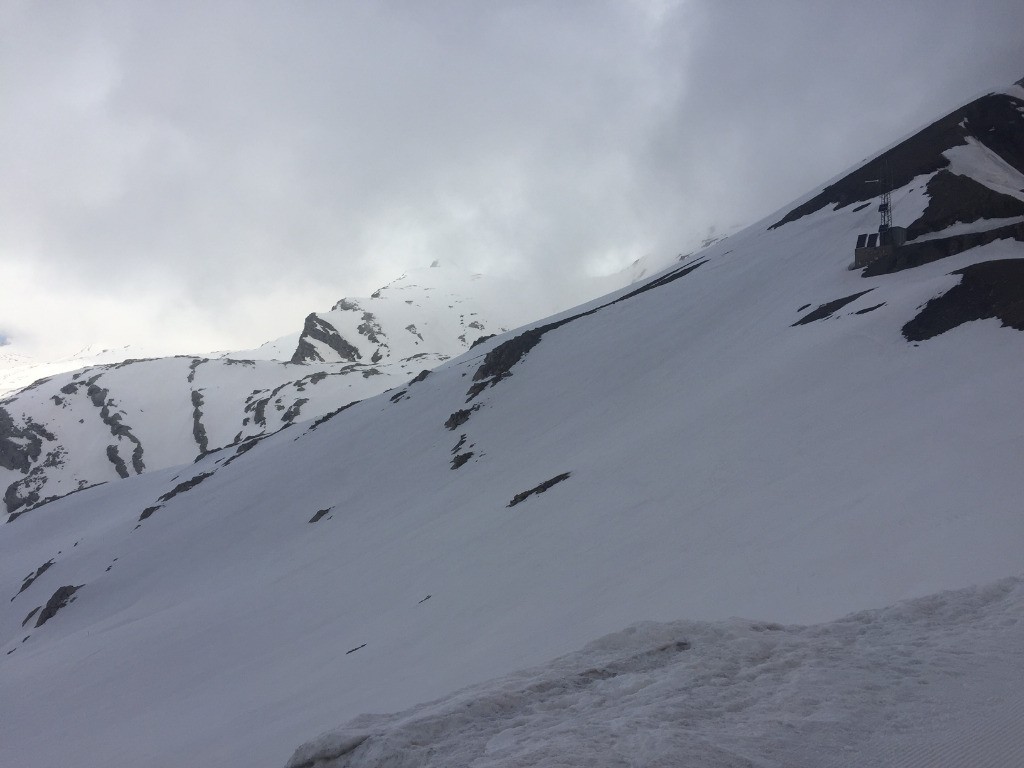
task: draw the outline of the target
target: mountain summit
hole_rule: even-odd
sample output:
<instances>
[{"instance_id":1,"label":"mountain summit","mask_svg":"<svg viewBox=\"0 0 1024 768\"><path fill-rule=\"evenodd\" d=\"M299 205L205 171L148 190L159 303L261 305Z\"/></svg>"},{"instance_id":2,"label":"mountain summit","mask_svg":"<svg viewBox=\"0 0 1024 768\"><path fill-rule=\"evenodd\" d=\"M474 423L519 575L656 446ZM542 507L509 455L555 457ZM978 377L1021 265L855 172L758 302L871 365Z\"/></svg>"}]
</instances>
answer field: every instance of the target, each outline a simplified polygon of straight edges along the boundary
<instances>
[{"instance_id":1,"label":"mountain summit","mask_svg":"<svg viewBox=\"0 0 1024 768\"><path fill-rule=\"evenodd\" d=\"M44 503L44 493L0 529L0 579L11 597L0 615L0 688L11 703L0 722L0 753L7 764L45 766L224 765L361 766L594 764L859 765L909 746L940 747L928 765L955 766L957 749L934 740L943 723L957 723L956 697L994 722L1021 711L1020 572L1024 536L1020 381L1024 379L1024 172L1024 87L1014 86L970 104L764 220L634 284L567 311L473 344L470 314L451 305L447 328L466 335L464 351L425 373L408 358L417 334L402 328L404 298L396 283L393 322L366 320L373 297L311 316L290 354L312 361L290 385L274 390L258 361L172 359L81 374L61 387L47 381L19 395L60 415L67 455L111 445L129 477ZM43 476L57 429L41 415L21 420L4 400L0 456L24 500L30 475ZM859 236L877 232L886 192L893 226L906 231L853 270ZM364 399L347 383L384 364L398 367L390 390ZM145 432L170 403L200 415L167 436ZM107 426L101 443L74 425L87 415ZM993 757L1023 754L1011 727ZM205 416L219 397L237 408L219 422ZM333 379L319 365L356 366ZM73 491L74 475L46 482Z\"/></svg>"}]
</instances>

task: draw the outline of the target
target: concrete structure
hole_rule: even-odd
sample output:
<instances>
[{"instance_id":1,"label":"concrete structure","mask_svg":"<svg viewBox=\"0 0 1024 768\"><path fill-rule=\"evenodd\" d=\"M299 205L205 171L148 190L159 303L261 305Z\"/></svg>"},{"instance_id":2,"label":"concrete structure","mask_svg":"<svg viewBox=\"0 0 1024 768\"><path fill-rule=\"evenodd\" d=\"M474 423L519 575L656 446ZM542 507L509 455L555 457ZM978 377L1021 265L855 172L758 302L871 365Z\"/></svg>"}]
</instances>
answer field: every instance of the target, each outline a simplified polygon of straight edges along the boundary
<instances>
[{"instance_id":1,"label":"concrete structure","mask_svg":"<svg viewBox=\"0 0 1024 768\"><path fill-rule=\"evenodd\" d=\"M898 248L906 242L906 227L889 227L879 233L859 234L854 253L854 261L850 269L859 269L867 266L879 258L892 256Z\"/></svg>"}]
</instances>

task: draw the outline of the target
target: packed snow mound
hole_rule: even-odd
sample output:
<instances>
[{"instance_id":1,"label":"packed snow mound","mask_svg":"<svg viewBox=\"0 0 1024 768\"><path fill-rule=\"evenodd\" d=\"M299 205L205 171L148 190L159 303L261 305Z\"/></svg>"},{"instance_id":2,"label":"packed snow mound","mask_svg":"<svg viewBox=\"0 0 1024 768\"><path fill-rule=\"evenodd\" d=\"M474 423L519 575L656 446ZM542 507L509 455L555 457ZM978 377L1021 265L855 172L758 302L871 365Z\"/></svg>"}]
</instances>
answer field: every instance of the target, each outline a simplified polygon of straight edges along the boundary
<instances>
[{"instance_id":1,"label":"packed snow mound","mask_svg":"<svg viewBox=\"0 0 1024 768\"><path fill-rule=\"evenodd\" d=\"M940 594L811 626L790 626L746 620L638 624L545 665L509 675L393 715L366 715L297 749L287 768L541 768L699 765L703 768L919 766L959 768L965 765L1024 765L1024 591L1020 578L1009 578L988 586Z\"/></svg>"}]
</instances>

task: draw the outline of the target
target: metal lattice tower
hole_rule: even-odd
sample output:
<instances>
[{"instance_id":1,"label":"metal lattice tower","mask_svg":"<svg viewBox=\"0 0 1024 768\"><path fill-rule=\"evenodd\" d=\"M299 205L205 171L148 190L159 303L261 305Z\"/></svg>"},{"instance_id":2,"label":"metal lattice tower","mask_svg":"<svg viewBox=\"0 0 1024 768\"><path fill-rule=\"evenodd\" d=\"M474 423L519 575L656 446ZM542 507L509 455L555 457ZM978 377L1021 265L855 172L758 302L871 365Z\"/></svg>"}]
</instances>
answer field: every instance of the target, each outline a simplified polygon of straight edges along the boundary
<instances>
[{"instance_id":1,"label":"metal lattice tower","mask_svg":"<svg viewBox=\"0 0 1024 768\"><path fill-rule=\"evenodd\" d=\"M881 201L878 208L880 216L880 223L878 231L880 234L884 234L891 228L892 224L891 191L891 173L886 162L883 167L881 178L879 180L882 192Z\"/></svg>"}]
</instances>

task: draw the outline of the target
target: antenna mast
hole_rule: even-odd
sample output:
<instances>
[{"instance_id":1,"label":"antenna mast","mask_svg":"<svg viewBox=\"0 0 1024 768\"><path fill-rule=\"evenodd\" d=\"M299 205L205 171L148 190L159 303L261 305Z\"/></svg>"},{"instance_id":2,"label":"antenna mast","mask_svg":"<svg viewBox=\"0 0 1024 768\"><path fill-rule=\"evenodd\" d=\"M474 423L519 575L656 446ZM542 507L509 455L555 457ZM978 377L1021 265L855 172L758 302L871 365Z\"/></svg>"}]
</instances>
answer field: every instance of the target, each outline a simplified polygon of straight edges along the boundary
<instances>
[{"instance_id":1,"label":"antenna mast","mask_svg":"<svg viewBox=\"0 0 1024 768\"><path fill-rule=\"evenodd\" d=\"M878 231L882 236L892 227L891 191L892 181L887 160L883 166L881 178L879 180L882 191L881 201L878 208L880 215L880 223Z\"/></svg>"}]
</instances>

